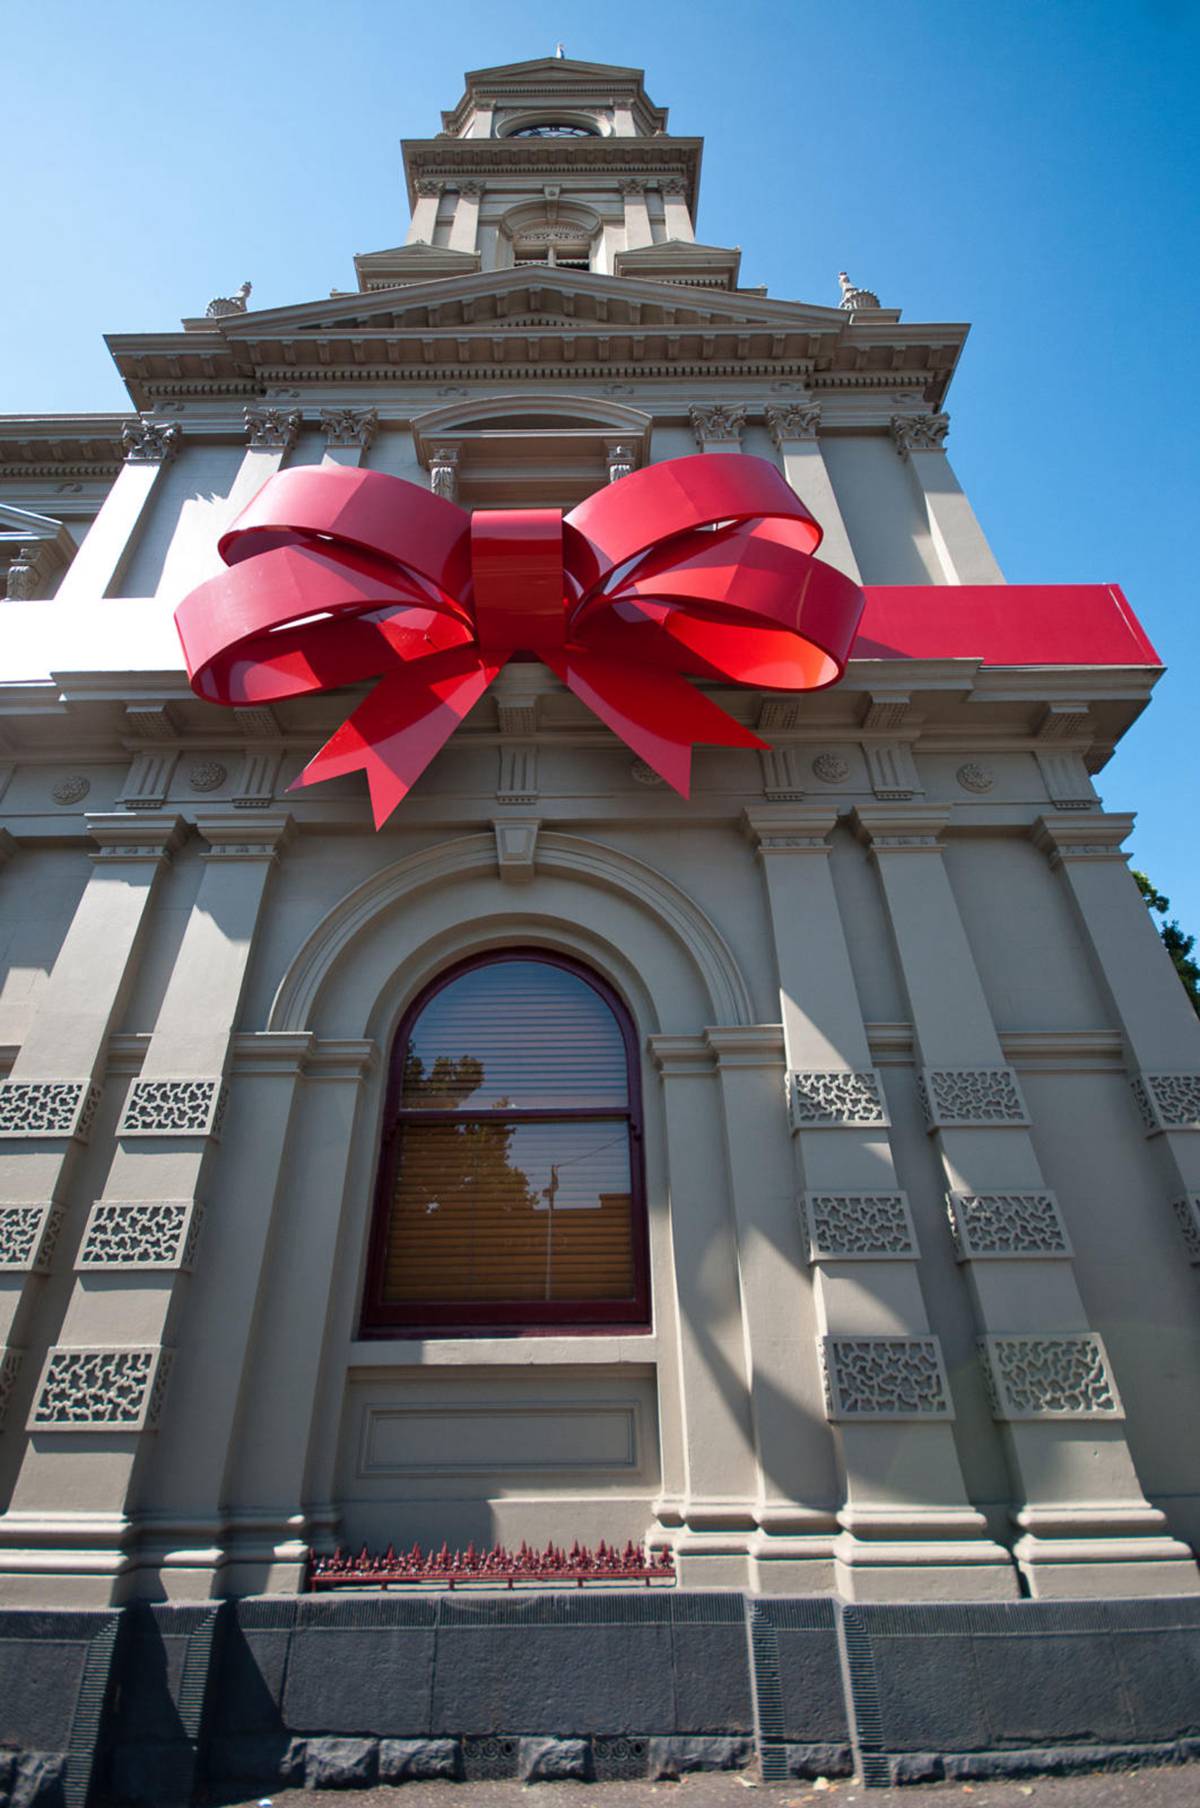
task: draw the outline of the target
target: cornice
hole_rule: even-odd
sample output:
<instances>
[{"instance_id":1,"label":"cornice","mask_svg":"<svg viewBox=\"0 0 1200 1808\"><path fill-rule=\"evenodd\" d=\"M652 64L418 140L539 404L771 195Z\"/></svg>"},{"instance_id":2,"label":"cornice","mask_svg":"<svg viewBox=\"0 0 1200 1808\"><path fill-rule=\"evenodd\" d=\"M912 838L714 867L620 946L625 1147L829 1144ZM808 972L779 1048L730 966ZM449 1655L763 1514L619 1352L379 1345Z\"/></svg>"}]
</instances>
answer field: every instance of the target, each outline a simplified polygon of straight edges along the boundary
<instances>
[{"instance_id":1,"label":"cornice","mask_svg":"<svg viewBox=\"0 0 1200 1808\"><path fill-rule=\"evenodd\" d=\"M130 411L121 414L27 415L0 416L0 480L19 480L79 478L95 480L113 476L123 460L122 429L130 423Z\"/></svg>"},{"instance_id":2,"label":"cornice","mask_svg":"<svg viewBox=\"0 0 1200 1808\"><path fill-rule=\"evenodd\" d=\"M523 175L579 177L620 168L624 172L681 176L687 184L687 196L693 217L698 209L700 170L704 140L663 135L647 138L617 136L576 139L459 138L405 139L401 144L410 207L416 206L416 180L464 174L519 178Z\"/></svg>"}]
</instances>

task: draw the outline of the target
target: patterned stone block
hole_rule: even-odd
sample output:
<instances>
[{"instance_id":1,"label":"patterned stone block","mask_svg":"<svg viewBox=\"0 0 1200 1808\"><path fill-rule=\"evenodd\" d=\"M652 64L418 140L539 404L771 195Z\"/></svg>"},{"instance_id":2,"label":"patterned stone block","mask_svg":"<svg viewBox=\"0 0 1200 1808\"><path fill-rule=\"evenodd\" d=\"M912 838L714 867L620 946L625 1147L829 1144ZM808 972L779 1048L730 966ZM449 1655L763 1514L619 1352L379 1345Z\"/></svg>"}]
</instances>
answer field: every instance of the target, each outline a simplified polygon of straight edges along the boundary
<instances>
[{"instance_id":1,"label":"patterned stone block","mask_svg":"<svg viewBox=\"0 0 1200 1808\"><path fill-rule=\"evenodd\" d=\"M178 1135L200 1135L219 1139L227 1096L227 1086L218 1078L139 1079L134 1082L118 1130L120 1137Z\"/></svg>"},{"instance_id":2,"label":"patterned stone block","mask_svg":"<svg viewBox=\"0 0 1200 1808\"><path fill-rule=\"evenodd\" d=\"M918 1075L918 1089L928 1129L932 1131L944 1128L967 1127L1023 1126L1031 1122L1012 1067L1003 1066L974 1069L923 1068Z\"/></svg>"},{"instance_id":3,"label":"patterned stone block","mask_svg":"<svg viewBox=\"0 0 1200 1808\"><path fill-rule=\"evenodd\" d=\"M69 1137L86 1143L93 1123L100 1096L99 1089L86 1079L14 1080L0 1081L0 1138L34 1138Z\"/></svg>"},{"instance_id":4,"label":"patterned stone block","mask_svg":"<svg viewBox=\"0 0 1200 1808\"><path fill-rule=\"evenodd\" d=\"M19 1349L8 1347L0 1347L0 1432L4 1429L11 1397L22 1365L24 1352Z\"/></svg>"},{"instance_id":5,"label":"patterned stone block","mask_svg":"<svg viewBox=\"0 0 1200 1808\"><path fill-rule=\"evenodd\" d=\"M790 1071L787 1082L790 1123L793 1130L852 1127L886 1127L889 1121L878 1072L870 1070Z\"/></svg>"},{"instance_id":6,"label":"patterned stone block","mask_svg":"<svg viewBox=\"0 0 1200 1808\"><path fill-rule=\"evenodd\" d=\"M1172 1201L1172 1209L1180 1228L1191 1263L1200 1266L1200 1194L1185 1194Z\"/></svg>"},{"instance_id":7,"label":"patterned stone block","mask_svg":"<svg viewBox=\"0 0 1200 1808\"><path fill-rule=\"evenodd\" d=\"M55 1346L47 1355L27 1427L30 1432L119 1431L156 1430L173 1353L156 1346L85 1348Z\"/></svg>"},{"instance_id":8,"label":"patterned stone block","mask_svg":"<svg viewBox=\"0 0 1200 1808\"><path fill-rule=\"evenodd\" d=\"M1172 1072L1142 1072L1131 1077L1131 1085L1147 1136L1177 1130L1200 1131L1200 1074Z\"/></svg>"},{"instance_id":9,"label":"patterned stone block","mask_svg":"<svg viewBox=\"0 0 1200 1808\"><path fill-rule=\"evenodd\" d=\"M938 1338L933 1336L903 1337L871 1335L858 1337L829 1336L820 1340L828 1417L834 1421L938 1419L947 1422L955 1418Z\"/></svg>"},{"instance_id":10,"label":"patterned stone block","mask_svg":"<svg viewBox=\"0 0 1200 1808\"><path fill-rule=\"evenodd\" d=\"M1091 1332L1034 1336L988 1336L979 1340L978 1348L995 1418L1001 1421L1051 1419L1124 1418L1121 1402L1111 1376L1102 1339Z\"/></svg>"},{"instance_id":11,"label":"patterned stone block","mask_svg":"<svg viewBox=\"0 0 1200 1808\"><path fill-rule=\"evenodd\" d=\"M870 1259L915 1259L919 1253L907 1197L902 1190L881 1193L808 1191L803 1196L803 1210L809 1243L810 1261Z\"/></svg>"},{"instance_id":12,"label":"patterned stone block","mask_svg":"<svg viewBox=\"0 0 1200 1808\"><path fill-rule=\"evenodd\" d=\"M1034 1192L1009 1192L972 1195L953 1192L947 1195L948 1217L959 1261L1009 1257L1068 1257L1074 1253L1053 1192Z\"/></svg>"},{"instance_id":13,"label":"patterned stone block","mask_svg":"<svg viewBox=\"0 0 1200 1808\"><path fill-rule=\"evenodd\" d=\"M64 1207L53 1202L21 1203L0 1203L0 1272L46 1272L49 1268L64 1215Z\"/></svg>"},{"instance_id":14,"label":"patterned stone block","mask_svg":"<svg viewBox=\"0 0 1200 1808\"><path fill-rule=\"evenodd\" d=\"M100 1200L92 1206L76 1263L77 1270L141 1269L190 1270L203 1218L203 1208L191 1199L156 1202Z\"/></svg>"}]
</instances>

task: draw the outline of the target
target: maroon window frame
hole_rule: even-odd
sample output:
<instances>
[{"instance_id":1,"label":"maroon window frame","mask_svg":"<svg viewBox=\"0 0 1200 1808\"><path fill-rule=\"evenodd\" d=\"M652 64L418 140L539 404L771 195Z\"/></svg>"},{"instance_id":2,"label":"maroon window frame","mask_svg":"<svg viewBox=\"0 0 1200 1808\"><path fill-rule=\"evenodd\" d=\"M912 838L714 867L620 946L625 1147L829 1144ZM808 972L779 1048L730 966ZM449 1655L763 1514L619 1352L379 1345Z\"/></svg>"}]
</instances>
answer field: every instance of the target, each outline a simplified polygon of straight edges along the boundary
<instances>
[{"instance_id":1,"label":"maroon window frame","mask_svg":"<svg viewBox=\"0 0 1200 1808\"><path fill-rule=\"evenodd\" d=\"M641 1084L637 1037L627 1008L611 986L587 966L557 952L525 947L492 950L455 963L424 988L405 1013L394 1040L389 1069L381 1152L376 1181L360 1336L365 1339L416 1337L432 1332L441 1335L483 1335L492 1330L514 1335L545 1335L559 1329L593 1333L650 1329L648 1230L644 1171ZM624 1117L628 1126L631 1209L631 1248L634 1288L630 1300L441 1302L437 1301L396 1302L385 1297L388 1234L405 1123L478 1121L491 1115L508 1123L583 1122ZM624 1112L614 1107L470 1111L425 1110L401 1107L405 1058L416 1022L437 993L474 968L514 961L557 967L587 984L609 1007L620 1031L626 1055L627 1101Z\"/></svg>"}]
</instances>

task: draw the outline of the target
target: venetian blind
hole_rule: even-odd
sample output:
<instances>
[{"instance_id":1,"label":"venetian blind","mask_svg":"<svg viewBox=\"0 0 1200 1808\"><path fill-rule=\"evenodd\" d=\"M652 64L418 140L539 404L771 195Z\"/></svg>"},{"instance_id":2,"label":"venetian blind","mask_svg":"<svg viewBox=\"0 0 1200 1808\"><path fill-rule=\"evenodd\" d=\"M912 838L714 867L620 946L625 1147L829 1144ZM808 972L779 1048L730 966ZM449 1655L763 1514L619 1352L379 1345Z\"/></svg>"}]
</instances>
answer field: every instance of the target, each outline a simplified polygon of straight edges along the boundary
<instances>
[{"instance_id":1,"label":"venetian blind","mask_svg":"<svg viewBox=\"0 0 1200 1808\"><path fill-rule=\"evenodd\" d=\"M384 1300L396 1304L630 1301L635 1293L628 1062L622 1031L607 1001L576 973L542 961L501 958L466 971L434 994L413 1025L404 1054L383 1281Z\"/></svg>"}]
</instances>

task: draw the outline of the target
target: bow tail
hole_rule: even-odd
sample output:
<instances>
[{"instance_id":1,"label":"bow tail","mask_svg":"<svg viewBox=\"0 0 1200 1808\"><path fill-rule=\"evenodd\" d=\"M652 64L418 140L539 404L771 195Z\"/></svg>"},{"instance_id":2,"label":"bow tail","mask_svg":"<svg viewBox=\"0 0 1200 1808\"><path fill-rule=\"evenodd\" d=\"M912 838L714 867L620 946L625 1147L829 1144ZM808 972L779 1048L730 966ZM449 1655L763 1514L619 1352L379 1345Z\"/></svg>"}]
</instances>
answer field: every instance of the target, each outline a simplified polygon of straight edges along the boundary
<instances>
[{"instance_id":1,"label":"bow tail","mask_svg":"<svg viewBox=\"0 0 1200 1808\"><path fill-rule=\"evenodd\" d=\"M697 743L762 749L769 746L676 673L661 667L641 666L602 655L572 649L560 660L542 655L573 692L682 797L690 795L691 753Z\"/></svg>"},{"instance_id":2,"label":"bow tail","mask_svg":"<svg viewBox=\"0 0 1200 1808\"><path fill-rule=\"evenodd\" d=\"M380 828L493 680L501 664L482 660L468 648L454 654L420 663L440 668L437 675L405 670L382 679L301 772L289 790L361 770L367 777L376 829Z\"/></svg>"}]
</instances>

